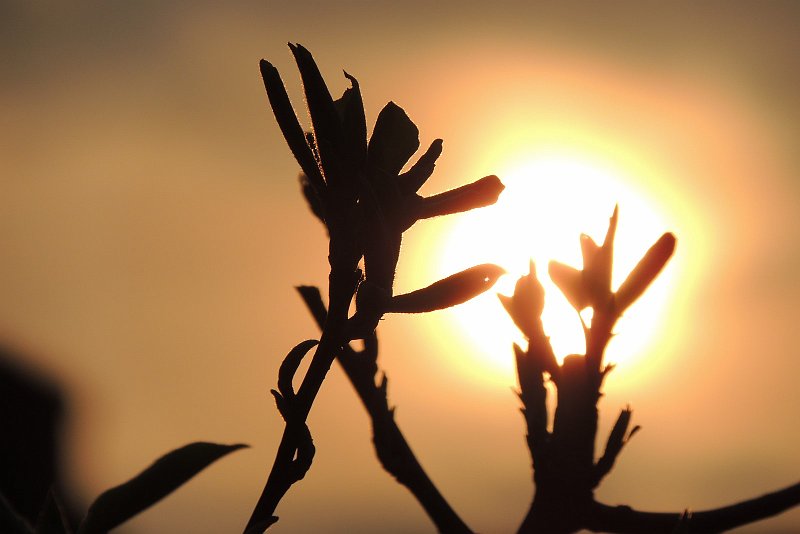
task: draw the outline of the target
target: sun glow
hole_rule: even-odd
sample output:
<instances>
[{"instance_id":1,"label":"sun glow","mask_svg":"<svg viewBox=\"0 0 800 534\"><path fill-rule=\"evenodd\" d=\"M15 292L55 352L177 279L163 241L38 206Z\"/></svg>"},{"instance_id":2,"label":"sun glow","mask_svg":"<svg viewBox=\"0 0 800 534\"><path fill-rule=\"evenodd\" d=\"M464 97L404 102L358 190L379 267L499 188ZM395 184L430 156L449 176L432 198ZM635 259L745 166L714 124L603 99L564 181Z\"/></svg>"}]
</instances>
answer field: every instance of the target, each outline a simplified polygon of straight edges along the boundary
<instances>
[{"instance_id":1,"label":"sun glow","mask_svg":"<svg viewBox=\"0 0 800 534\"><path fill-rule=\"evenodd\" d=\"M501 307L495 293L511 294L517 278L527 272L529 259L535 262L538 276L545 288L546 300L543 322L558 358L585 351L584 337L578 316L548 276L547 265L550 260L556 260L578 267L582 265L579 242L580 233L587 233L600 245L605 235L609 218L616 204L620 205L620 217L615 246L613 284L615 289L648 249L668 227L656 201L639 189L619 171L587 158L569 154L532 154L512 162L498 173L506 187L497 204L461 217L447 237L441 251L441 273L449 274L476 262L490 261L504 267L509 274L501 278L494 290L452 311L453 316L470 341L505 376L513 372L513 361L509 349L510 341L523 342L521 335ZM619 322L616 330L620 335L614 338L607 352L606 361L629 364L642 353L657 324L668 295L664 278L671 275L667 268L646 293Z\"/></svg>"}]
</instances>

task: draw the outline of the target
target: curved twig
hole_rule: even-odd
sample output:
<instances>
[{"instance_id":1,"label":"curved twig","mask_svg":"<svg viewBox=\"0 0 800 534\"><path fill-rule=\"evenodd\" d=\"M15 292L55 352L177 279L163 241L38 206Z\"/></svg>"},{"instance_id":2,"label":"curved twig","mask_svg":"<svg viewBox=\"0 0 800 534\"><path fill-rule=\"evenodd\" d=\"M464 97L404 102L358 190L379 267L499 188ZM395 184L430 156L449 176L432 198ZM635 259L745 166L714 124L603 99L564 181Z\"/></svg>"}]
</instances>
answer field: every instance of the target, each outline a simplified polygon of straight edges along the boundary
<instances>
[{"instance_id":1,"label":"curved twig","mask_svg":"<svg viewBox=\"0 0 800 534\"><path fill-rule=\"evenodd\" d=\"M302 383L293 400L291 417L286 420L286 424L269 477L245 528L245 533L261 533L278 519L273 515L277 505L292 485L299 480L297 466L295 459L301 446L308 442L306 421L312 405L332 363L344 342L344 328L347 320L348 308L354 294L360 272L338 272L333 268L330 277L330 294L332 311L326 319L320 340Z\"/></svg>"},{"instance_id":2,"label":"curved twig","mask_svg":"<svg viewBox=\"0 0 800 534\"><path fill-rule=\"evenodd\" d=\"M357 393L372 421L374 448L383 467L413 494L440 532L459 534L470 534L471 530L452 508L428 476L417 459L394 419L394 410L389 407L386 395L387 380L385 374L379 384L374 381L378 370L376 363L377 353L377 338L374 333L365 342L365 351L355 351L348 343L344 345L337 358ZM320 329L325 322L327 311L318 288L311 286L301 286L297 289Z\"/></svg>"}]
</instances>

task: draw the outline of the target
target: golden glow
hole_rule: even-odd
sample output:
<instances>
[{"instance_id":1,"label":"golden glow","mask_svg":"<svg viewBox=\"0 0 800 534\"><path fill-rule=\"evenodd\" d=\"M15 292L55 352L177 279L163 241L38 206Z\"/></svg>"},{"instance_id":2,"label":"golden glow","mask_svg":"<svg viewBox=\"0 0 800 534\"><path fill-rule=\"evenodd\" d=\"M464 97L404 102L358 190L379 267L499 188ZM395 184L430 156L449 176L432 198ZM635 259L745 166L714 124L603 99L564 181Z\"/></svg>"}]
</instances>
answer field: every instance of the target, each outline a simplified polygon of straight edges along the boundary
<instances>
[{"instance_id":1,"label":"golden glow","mask_svg":"<svg viewBox=\"0 0 800 534\"><path fill-rule=\"evenodd\" d=\"M507 376L514 371L510 349L510 341L522 342L521 336L495 297L495 293L511 294L517 278L527 272L529 257L535 261L539 278L545 287L546 302L543 321L559 360L568 354L584 352L584 339L578 316L547 275L547 263L553 259L578 267L582 264L579 243L580 233L587 233L601 244L615 203L620 205L620 219L615 246L613 283L616 288L645 252L668 227L658 205L621 172L589 157L550 149L547 153L533 153L520 157L498 172L506 188L496 205L462 217L452 229L444 242L440 257L442 274L452 273L476 261L475 250L481 251L479 261L491 261L505 267L510 273L503 277L493 291L453 310L452 315L464 334L500 373ZM619 336L611 342L606 361L629 364L640 354L650 338L665 304L668 285L661 277L629 311L617 326Z\"/></svg>"}]
</instances>

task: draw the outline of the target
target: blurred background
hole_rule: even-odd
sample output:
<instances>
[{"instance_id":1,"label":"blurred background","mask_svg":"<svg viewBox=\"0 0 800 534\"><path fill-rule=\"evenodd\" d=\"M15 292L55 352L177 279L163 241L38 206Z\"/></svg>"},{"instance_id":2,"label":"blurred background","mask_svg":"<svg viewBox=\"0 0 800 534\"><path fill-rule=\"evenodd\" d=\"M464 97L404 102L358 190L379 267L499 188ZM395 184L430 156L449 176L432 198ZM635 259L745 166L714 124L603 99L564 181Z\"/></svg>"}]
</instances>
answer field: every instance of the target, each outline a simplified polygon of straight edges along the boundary
<instances>
[{"instance_id":1,"label":"blurred background","mask_svg":"<svg viewBox=\"0 0 800 534\"><path fill-rule=\"evenodd\" d=\"M621 364L606 382L600 440L626 402L642 428L597 493L601 501L652 510L705 509L748 498L797 482L800 471L800 358L795 337L800 287L800 64L800 6L793 2L361 2L24 2L0 2L0 340L11 361L64 393L62 469L65 482L84 506L102 490L128 479L165 452L194 440L249 443L252 447L221 460L166 500L129 523L120 532L234 532L243 527L262 487L284 428L270 396L280 360L291 347L318 332L292 287L326 282L326 242L322 227L307 210L296 183L297 168L271 114L257 67L262 56L278 66L301 116L302 90L286 42L300 42L312 51L335 96L347 87L342 68L360 80L369 125L389 99L401 105L420 128L422 145L443 137L445 150L424 193L434 193L495 173L509 185L497 207L419 224L406 234L396 290L407 292L474 263L496 261L515 274L551 257L579 265L578 231L601 240L614 203L621 205L617 282L664 230L678 235L678 251L664 274L621 323L608 358ZM434 480L473 529L483 532L512 532L526 513L533 492L509 344L516 335L493 293L456 310L385 319L380 328L381 356L400 425ZM275 532L433 532L432 526L411 496L382 471L371 448L369 421L339 369L334 366L309 419L318 451L311 472L281 502ZM740 531L784 533L800 524L800 509ZM553 340L561 355L581 350L579 337L561 331L553 319ZM564 305L551 291L547 306Z\"/></svg>"}]
</instances>

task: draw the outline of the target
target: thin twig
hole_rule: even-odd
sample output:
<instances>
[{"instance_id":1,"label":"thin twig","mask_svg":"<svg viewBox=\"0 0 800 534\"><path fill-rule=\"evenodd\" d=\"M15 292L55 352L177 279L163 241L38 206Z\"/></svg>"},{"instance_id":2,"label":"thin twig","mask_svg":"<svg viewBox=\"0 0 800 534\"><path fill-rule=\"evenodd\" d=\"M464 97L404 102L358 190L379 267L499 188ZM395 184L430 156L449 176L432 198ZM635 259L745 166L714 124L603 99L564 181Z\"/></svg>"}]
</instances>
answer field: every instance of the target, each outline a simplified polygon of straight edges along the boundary
<instances>
[{"instance_id":1,"label":"thin twig","mask_svg":"<svg viewBox=\"0 0 800 534\"><path fill-rule=\"evenodd\" d=\"M375 360L377 356L377 339L374 332L371 338L365 340L365 351L355 351L348 343L343 346L337 358L357 393L372 421L374 446L378 457L384 468L412 493L424 509L439 531L444 533L467 534L473 532L452 508L430 479L417 459L394 419L393 409L389 407L386 395L386 379L385 374L380 384L376 384L375 377L378 369ZM297 289L319 327L325 324L327 312L318 288L310 286L302 286Z\"/></svg>"},{"instance_id":2,"label":"thin twig","mask_svg":"<svg viewBox=\"0 0 800 534\"><path fill-rule=\"evenodd\" d=\"M707 533L720 532L738 527L776 515L800 504L800 482L777 491L755 498L720 508L690 513L684 517L684 513L658 513L638 511L626 506L611 506L594 502L585 527L596 532L612 532L622 534L649 534L672 533L683 516L682 532L695 533Z\"/></svg>"}]
</instances>

